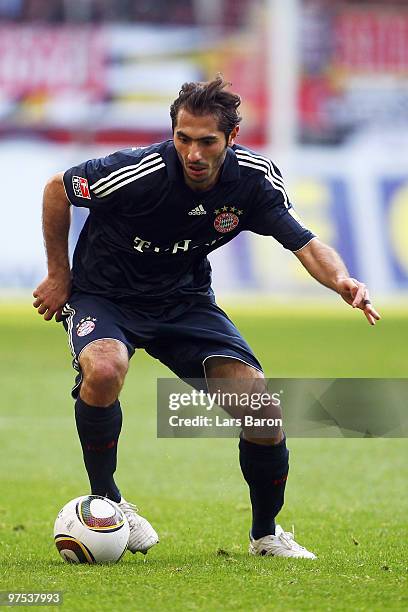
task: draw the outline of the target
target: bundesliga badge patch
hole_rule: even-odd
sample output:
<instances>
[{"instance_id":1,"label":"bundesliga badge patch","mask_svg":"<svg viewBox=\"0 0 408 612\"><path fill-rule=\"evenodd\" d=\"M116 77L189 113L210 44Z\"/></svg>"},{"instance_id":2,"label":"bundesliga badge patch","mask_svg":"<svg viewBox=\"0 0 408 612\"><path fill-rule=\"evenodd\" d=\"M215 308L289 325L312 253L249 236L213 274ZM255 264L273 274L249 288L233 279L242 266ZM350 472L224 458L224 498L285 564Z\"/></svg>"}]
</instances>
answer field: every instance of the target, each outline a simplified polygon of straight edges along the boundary
<instances>
[{"instance_id":1,"label":"bundesliga badge patch","mask_svg":"<svg viewBox=\"0 0 408 612\"><path fill-rule=\"evenodd\" d=\"M91 199L88 183L87 179L83 178L84 177L73 176L72 181L73 189L75 196L82 198Z\"/></svg>"},{"instance_id":2,"label":"bundesliga badge patch","mask_svg":"<svg viewBox=\"0 0 408 612\"><path fill-rule=\"evenodd\" d=\"M87 335L91 333L95 328L96 324L95 325L96 320L95 318L91 318L89 317L85 319L81 319L81 321L77 324L76 328L76 332L79 337L82 337Z\"/></svg>"},{"instance_id":3,"label":"bundesliga badge patch","mask_svg":"<svg viewBox=\"0 0 408 612\"><path fill-rule=\"evenodd\" d=\"M239 222L239 217L243 212L242 210L238 210L235 206L229 207L225 206L220 210L214 210L216 216L214 220L214 226L217 231L221 233L226 233L234 230L238 226Z\"/></svg>"}]
</instances>

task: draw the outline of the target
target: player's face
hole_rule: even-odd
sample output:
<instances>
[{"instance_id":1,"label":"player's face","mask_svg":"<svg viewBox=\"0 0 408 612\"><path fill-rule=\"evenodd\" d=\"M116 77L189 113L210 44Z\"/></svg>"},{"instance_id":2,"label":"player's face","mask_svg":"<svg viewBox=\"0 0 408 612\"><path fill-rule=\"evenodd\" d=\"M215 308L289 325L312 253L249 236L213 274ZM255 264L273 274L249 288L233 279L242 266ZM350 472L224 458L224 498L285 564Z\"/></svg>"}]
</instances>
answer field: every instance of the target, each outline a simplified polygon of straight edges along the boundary
<instances>
[{"instance_id":1,"label":"player's face","mask_svg":"<svg viewBox=\"0 0 408 612\"><path fill-rule=\"evenodd\" d=\"M174 131L174 142L183 170L186 183L191 189L199 191L208 190L217 182L226 154L227 146L225 134L219 130L217 118L213 115L196 116L181 108L177 117L177 121ZM238 126L231 133L228 141L228 145L232 145L238 132Z\"/></svg>"}]
</instances>

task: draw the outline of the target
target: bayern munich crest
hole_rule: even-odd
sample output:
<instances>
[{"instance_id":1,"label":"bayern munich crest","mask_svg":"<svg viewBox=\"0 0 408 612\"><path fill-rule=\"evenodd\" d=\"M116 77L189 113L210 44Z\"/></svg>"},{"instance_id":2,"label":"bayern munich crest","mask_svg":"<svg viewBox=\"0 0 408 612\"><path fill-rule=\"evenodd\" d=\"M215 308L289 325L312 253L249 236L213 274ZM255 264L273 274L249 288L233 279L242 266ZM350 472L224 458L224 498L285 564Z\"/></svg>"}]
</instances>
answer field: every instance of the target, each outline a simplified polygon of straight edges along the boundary
<instances>
[{"instance_id":1,"label":"bayern munich crest","mask_svg":"<svg viewBox=\"0 0 408 612\"><path fill-rule=\"evenodd\" d=\"M232 207L225 206L220 209L214 211L216 215L214 222L214 227L218 232L222 233L226 233L234 230L238 226L239 222L239 217L243 212L242 210L238 210L236 207L232 206Z\"/></svg>"},{"instance_id":2,"label":"bayern munich crest","mask_svg":"<svg viewBox=\"0 0 408 612\"><path fill-rule=\"evenodd\" d=\"M87 317L88 318L81 319L81 321L77 324L76 328L76 332L79 337L82 337L87 335L91 333L95 328L96 324L95 325L96 320L95 318Z\"/></svg>"}]
</instances>

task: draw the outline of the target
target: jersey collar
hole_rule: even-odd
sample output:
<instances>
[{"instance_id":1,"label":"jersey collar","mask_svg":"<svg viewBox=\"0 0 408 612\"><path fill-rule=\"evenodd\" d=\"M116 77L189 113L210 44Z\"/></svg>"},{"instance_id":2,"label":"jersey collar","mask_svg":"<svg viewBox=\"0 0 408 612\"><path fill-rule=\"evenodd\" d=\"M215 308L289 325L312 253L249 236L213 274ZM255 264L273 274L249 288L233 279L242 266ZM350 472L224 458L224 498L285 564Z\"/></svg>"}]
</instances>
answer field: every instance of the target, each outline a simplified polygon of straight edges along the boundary
<instances>
[{"instance_id":1,"label":"jersey collar","mask_svg":"<svg viewBox=\"0 0 408 612\"><path fill-rule=\"evenodd\" d=\"M237 158L233 149L228 146L226 157L223 165L219 182L229 182L239 180L240 176L240 169ZM170 181L178 181L183 178L183 174L182 167L178 158L177 153L172 140L168 142L166 158L166 163L168 175Z\"/></svg>"}]
</instances>

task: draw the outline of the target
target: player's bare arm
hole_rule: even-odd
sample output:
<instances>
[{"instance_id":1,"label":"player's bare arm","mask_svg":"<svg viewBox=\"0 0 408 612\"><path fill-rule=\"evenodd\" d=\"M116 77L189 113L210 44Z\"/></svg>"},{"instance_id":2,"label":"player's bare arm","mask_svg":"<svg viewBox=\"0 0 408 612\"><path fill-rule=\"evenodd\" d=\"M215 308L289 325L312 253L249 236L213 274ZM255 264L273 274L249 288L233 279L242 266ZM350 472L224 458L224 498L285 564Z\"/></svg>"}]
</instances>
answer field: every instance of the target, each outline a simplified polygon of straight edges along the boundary
<instances>
[{"instance_id":1,"label":"player's bare arm","mask_svg":"<svg viewBox=\"0 0 408 612\"><path fill-rule=\"evenodd\" d=\"M47 258L48 272L47 276L33 292L35 299L33 306L38 309L38 313L43 316L45 320L49 321L55 316L56 320L61 320L61 309L69 297L71 286L71 275L68 252L68 236L70 225L70 203L66 195L62 179L62 172L51 178L45 186L43 200L43 232Z\"/></svg>"},{"instance_id":2,"label":"player's bare arm","mask_svg":"<svg viewBox=\"0 0 408 612\"><path fill-rule=\"evenodd\" d=\"M295 253L299 260L311 275L323 285L335 291L350 305L354 308L358 308L363 311L369 323L372 325L381 318L379 314L373 307L370 301L368 289L365 284L353 278L351 278L345 265L338 253L332 248L322 242L319 239L315 238L304 247Z\"/></svg>"}]
</instances>

